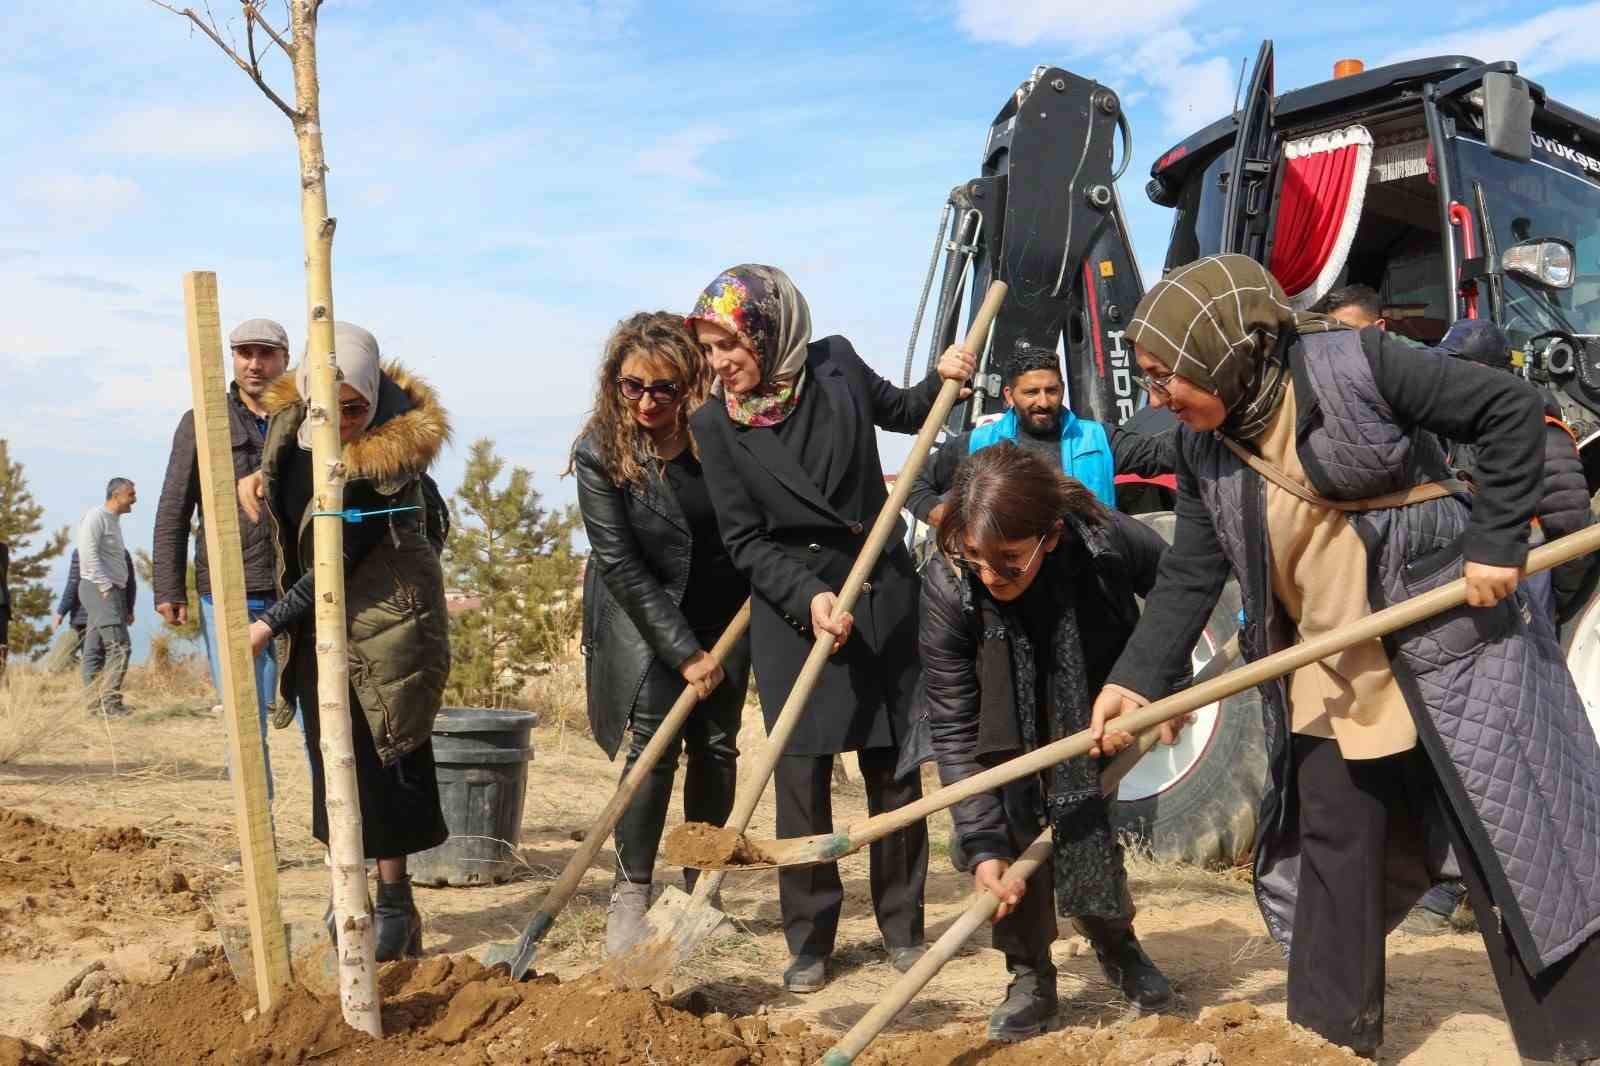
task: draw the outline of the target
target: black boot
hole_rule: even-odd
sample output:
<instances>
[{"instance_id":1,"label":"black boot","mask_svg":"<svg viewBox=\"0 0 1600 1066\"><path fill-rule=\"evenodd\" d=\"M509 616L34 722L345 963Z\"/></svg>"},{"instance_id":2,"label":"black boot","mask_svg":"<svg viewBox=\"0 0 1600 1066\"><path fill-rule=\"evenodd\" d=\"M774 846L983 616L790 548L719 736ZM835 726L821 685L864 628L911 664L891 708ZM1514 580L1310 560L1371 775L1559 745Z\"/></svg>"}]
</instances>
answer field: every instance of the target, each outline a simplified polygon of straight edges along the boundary
<instances>
[{"instance_id":1,"label":"black boot","mask_svg":"<svg viewBox=\"0 0 1600 1066\"><path fill-rule=\"evenodd\" d=\"M1169 982L1144 952L1134 933L1131 921L1082 916L1072 919L1077 930L1089 940L1107 979L1121 990L1128 1000L1143 1010L1158 1010L1171 1003L1172 991Z\"/></svg>"},{"instance_id":2,"label":"black boot","mask_svg":"<svg viewBox=\"0 0 1600 1066\"><path fill-rule=\"evenodd\" d=\"M1003 1002L992 1012L988 1029L988 1039L997 1042L1016 1042L1035 1036L1046 1030L1058 1015L1057 973L1050 958L1046 956L1039 960L1027 961L1007 957L1007 969L1013 976Z\"/></svg>"},{"instance_id":3,"label":"black boot","mask_svg":"<svg viewBox=\"0 0 1600 1066\"><path fill-rule=\"evenodd\" d=\"M390 961L403 957L420 957L422 924L421 917L414 904L410 877L397 882L378 881L374 911L376 923L376 960L380 962Z\"/></svg>"}]
</instances>

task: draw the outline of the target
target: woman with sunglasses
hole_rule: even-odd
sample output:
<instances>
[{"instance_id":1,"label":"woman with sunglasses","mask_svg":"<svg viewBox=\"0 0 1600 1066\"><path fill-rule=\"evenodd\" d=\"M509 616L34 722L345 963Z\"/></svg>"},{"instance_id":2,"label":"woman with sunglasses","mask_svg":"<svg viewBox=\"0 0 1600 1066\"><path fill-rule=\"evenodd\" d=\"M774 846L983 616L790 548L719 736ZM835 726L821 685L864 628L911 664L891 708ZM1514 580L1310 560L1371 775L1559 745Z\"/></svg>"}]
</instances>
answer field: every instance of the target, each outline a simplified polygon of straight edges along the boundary
<instances>
[{"instance_id":1,"label":"woman with sunglasses","mask_svg":"<svg viewBox=\"0 0 1600 1066\"><path fill-rule=\"evenodd\" d=\"M1278 282L1252 259L1225 254L1177 268L1150 289L1136 309L1127 332L1154 404L1169 407L1179 420L1177 529L1137 629L1095 703L1093 728L1105 753L1129 743L1115 717L1179 685L1191 648L1231 571L1244 600L1243 652L1250 660L1340 629L1377 610L1464 577L1468 604L1262 685L1270 775L1258 822L1254 883L1266 925L1288 952L1288 1019L1369 1057L1383 1041L1385 938L1453 857L1473 906L1516 1044L1524 1060L1569 1062L1600 1056L1600 947L1600 754L1547 613L1536 609L1520 576L1543 471L1543 411L1538 392L1513 377L1403 342L1376 328L1352 330L1326 317L1292 311ZM1477 493L1452 480L1439 437L1477 446Z\"/></svg>"},{"instance_id":2,"label":"woman with sunglasses","mask_svg":"<svg viewBox=\"0 0 1600 1066\"><path fill-rule=\"evenodd\" d=\"M422 926L407 873L407 855L442 844L449 835L440 803L431 738L451 662L441 554L448 526L448 511L427 471L450 436L449 418L430 386L395 363L381 364L377 339L357 325L335 324L335 344L342 376L338 417L347 479L342 507L371 516L344 524L343 539L352 734L365 856L377 862L375 923L378 960L420 955ZM261 501L272 523L282 595L250 628L253 654L278 634L287 634L289 650L279 683L285 705L302 709L310 765L313 836L327 844L328 822L318 706L312 571L314 494L307 406L308 372L303 361L299 373L278 378L265 397L271 415L259 473L241 481L240 501L251 518L258 521Z\"/></svg>"},{"instance_id":3,"label":"woman with sunglasses","mask_svg":"<svg viewBox=\"0 0 1600 1066\"><path fill-rule=\"evenodd\" d=\"M687 415L704 400L709 381L705 361L679 314L637 313L616 326L602 354L594 407L573 448L568 472L577 474L579 505L592 551L584 586L583 636L589 717L595 739L614 758L627 731L629 740L623 774L630 770L687 683L703 697L620 819L615 832L617 867L607 917L605 950L614 956L628 949L643 931L657 851L669 805L679 753L688 747L683 803L685 820L722 825L731 811L736 781L737 737L749 673L748 640L740 642L719 668L707 653L748 597L747 581L734 569L721 539ZM684 871L691 890L696 871Z\"/></svg>"},{"instance_id":4,"label":"woman with sunglasses","mask_svg":"<svg viewBox=\"0 0 1600 1066\"><path fill-rule=\"evenodd\" d=\"M964 458L951 483L936 552L923 570L920 638L929 725L942 783L949 785L1089 726L1092 695L1098 691L1139 618L1138 598L1152 588L1165 544L1157 533L1130 517L1109 511L1084 485L1065 476L1045 458L1013 442L1002 442ZM1001 896L991 939L1013 977L1005 998L990 1017L989 1039L1013 1042L1042 1032L1058 1013L1056 971L1052 959L1057 909L1090 941L1106 977L1137 1007L1154 1011L1170 1002L1171 986L1138 944L1122 854L1099 783L1100 761L1084 755L953 807L956 867L973 873L977 888ZM1054 829L1052 857L1029 882L1002 891L1001 880L1021 851L1047 826ZM1178 726L1168 725L1162 739L1172 743Z\"/></svg>"},{"instance_id":5,"label":"woman with sunglasses","mask_svg":"<svg viewBox=\"0 0 1600 1066\"><path fill-rule=\"evenodd\" d=\"M902 533L891 538L851 613L834 617L835 598L887 496L875 429L914 433L930 410L944 379L967 381L975 358L953 347L940 359L936 373L910 389L897 389L871 370L842 336L812 342L808 304L782 270L745 264L722 273L705 289L688 319L716 377L713 396L692 418L724 541L752 590L751 644L763 713L770 731L820 632L834 637L834 650L775 770L777 834L784 837L831 831L831 770L837 753L857 751L871 812L893 809L920 796L919 778L895 779L898 748L907 736L918 665L915 643L917 579ZM870 846L870 883L875 912L891 962L903 972L923 950L923 890L927 859L927 826L922 821ZM844 896L835 864L779 871L780 902L791 963L783 976L786 989L806 994L823 988Z\"/></svg>"}]
</instances>

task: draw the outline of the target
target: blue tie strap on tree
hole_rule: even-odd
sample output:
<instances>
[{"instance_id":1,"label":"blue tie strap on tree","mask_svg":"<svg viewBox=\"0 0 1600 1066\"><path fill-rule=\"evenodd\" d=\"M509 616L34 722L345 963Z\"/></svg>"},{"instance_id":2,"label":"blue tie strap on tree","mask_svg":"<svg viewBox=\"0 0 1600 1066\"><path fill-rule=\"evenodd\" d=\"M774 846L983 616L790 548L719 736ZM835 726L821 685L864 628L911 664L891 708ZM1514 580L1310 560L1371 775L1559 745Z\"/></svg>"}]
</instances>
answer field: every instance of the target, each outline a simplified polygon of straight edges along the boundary
<instances>
[{"instance_id":1,"label":"blue tie strap on tree","mask_svg":"<svg viewBox=\"0 0 1600 1066\"><path fill-rule=\"evenodd\" d=\"M410 511L422 510L420 505L407 506L363 511L355 508L351 508L340 511L321 511L313 512L313 517L322 517L327 516L342 517L346 523L358 523L367 517Z\"/></svg>"}]
</instances>

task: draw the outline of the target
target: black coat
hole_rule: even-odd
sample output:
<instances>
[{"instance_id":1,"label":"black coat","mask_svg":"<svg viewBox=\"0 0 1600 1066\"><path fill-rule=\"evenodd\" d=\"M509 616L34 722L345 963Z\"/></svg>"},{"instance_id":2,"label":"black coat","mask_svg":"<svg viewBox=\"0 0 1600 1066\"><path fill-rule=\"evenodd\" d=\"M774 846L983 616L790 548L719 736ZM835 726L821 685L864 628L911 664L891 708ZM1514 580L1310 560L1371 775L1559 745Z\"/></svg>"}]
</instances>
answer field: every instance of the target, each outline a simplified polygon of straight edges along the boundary
<instances>
[{"instance_id":1,"label":"black coat","mask_svg":"<svg viewBox=\"0 0 1600 1066\"><path fill-rule=\"evenodd\" d=\"M918 431L939 392L941 381L933 375L912 389L899 389L872 372L843 337L831 336L810 344L802 403L825 403L827 414L812 423L831 429L833 454L831 484L815 485L797 457L808 443L780 440L773 427L749 427L734 423L716 397L695 412L691 421L722 535L736 568L750 579L752 591L752 658L764 717L770 731L814 643L809 606L816 593L839 590L887 497L874 427L909 433ZM916 647L917 575L904 544L903 523L873 570L854 608L854 628L846 644L831 657L785 750L788 754L817 755L896 745L906 736L919 667Z\"/></svg>"},{"instance_id":2,"label":"black coat","mask_svg":"<svg viewBox=\"0 0 1600 1066\"><path fill-rule=\"evenodd\" d=\"M187 603L186 574L192 520L200 511L201 496L193 410L182 415L174 436L155 518L152 545L153 583L156 603ZM277 587L276 563L271 526L268 521L253 522L241 507L238 512L246 591L271 594ZM227 409L229 416L234 481L257 471L261 465L265 432L238 395L237 384L229 388ZM212 594L203 524L195 529L194 561L197 591L202 597Z\"/></svg>"},{"instance_id":3,"label":"black coat","mask_svg":"<svg viewBox=\"0 0 1600 1066\"><path fill-rule=\"evenodd\" d=\"M690 527L670 485L659 472L652 472L643 484L619 487L610 477L593 442L585 436L574 451L579 505L591 551L584 577L582 632L589 720L597 743L614 758L636 707L642 703L665 711L685 687L677 669L702 646L681 609L690 575L693 542ZM744 677L750 666L748 637L724 660L723 667L730 680Z\"/></svg>"},{"instance_id":4,"label":"black coat","mask_svg":"<svg viewBox=\"0 0 1600 1066\"><path fill-rule=\"evenodd\" d=\"M957 573L939 552L934 554L924 570L920 639L929 726L943 784L952 784L1023 753L1013 675L1010 630L1016 621L990 597L981 582ZM1038 579L1071 585L1085 654L1086 692L1093 699L1140 619L1136 599L1152 589L1166 544L1157 533L1131 517L1114 512L1111 526L1086 532L1071 527L1042 566ZM973 865L988 858L1017 858L1001 789L958 802L951 810L964 861ZM1090 707L1063 709L1069 731L1087 727ZM1032 779L1023 779L1021 792L1032 786Z\"/></svg>"}]
</instances>

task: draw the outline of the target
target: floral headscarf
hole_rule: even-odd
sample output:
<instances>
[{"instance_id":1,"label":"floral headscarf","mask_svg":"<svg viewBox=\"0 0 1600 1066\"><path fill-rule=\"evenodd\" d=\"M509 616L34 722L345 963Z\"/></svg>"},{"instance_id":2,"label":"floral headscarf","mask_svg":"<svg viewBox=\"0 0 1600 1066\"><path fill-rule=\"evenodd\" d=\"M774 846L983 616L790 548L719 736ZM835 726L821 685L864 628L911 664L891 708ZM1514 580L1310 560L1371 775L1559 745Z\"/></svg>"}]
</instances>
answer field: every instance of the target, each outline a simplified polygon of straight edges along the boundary
<instances>
[{"instance_id":1,"label":"floral headscarf","mask_svg":"<svg viewBox=\"0 0 1600 1066\"><path fill-rule=\"evenodd\" d=\"M747 426L770 426L783 422L796 407L804 380L806 354L811 334L810 312L805 299L784 272L768 265L742 264L723 272L702 291L686 321L704 320L728 330L740 338L758 359L761 379L756 388L739 396L725 391L719 380L711 391L723 397L730 419Z\"/></svg>"}]
</instances>

